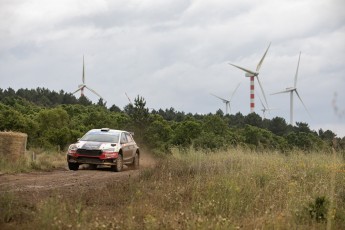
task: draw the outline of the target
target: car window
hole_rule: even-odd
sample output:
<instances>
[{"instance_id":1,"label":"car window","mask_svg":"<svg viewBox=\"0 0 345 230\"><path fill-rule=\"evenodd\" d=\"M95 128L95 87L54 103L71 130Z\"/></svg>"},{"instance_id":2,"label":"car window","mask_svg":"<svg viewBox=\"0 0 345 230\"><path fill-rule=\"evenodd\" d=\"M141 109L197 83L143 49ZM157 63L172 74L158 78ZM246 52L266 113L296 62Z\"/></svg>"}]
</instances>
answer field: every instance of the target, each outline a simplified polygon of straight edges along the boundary
<instances>
[{"instance_id":1,"label":"car window","mask_svg":"<svg viewBox=\"0 0 345 230\"><path fill-rule=\"evenodd\" d=\"M132 136L128 133L126 133L126 135L128 142L133 142L133 140Z\"/></svg>"},{"instance_id":2,"label":"car window","mask_svg":"<svg viewBox=\"0 0 345 230\"><path fill-rule=\"evenodd\" d=\"M127 143L128 142L126 137L125 133L122 133L121 136L121 143Z\"/></svg>"},{"instance_id":3,"label":"car window","mask_svg":"<svg viewBox=\"0 0 345 230\"><path fill-rule=\"evenodd\" d=\"M81 141L89 141L100 142L104 142L117 143L119 139L119 134L117 133L103 133L91 132L93 133L88 133L83 136L80 140Z\"/></svg>"}]
</instances>

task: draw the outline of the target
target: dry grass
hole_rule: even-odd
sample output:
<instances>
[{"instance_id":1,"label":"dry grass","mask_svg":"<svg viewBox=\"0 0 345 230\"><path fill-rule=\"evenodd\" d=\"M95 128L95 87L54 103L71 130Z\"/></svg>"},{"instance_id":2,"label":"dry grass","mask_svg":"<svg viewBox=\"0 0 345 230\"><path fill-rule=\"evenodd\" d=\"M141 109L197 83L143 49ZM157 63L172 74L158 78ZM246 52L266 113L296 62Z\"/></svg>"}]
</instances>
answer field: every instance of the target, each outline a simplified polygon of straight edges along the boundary
<instances>
[{"instance_id":1,"label":"dry grass","mask_svg":"<svg viewBox=\"0 0 345 230\"><path fill-rule=\"evenodd\" d=\"M341 229L345 224L345 164L342 156L318 153L306 154L295 152L285 155L274 153L255 153L237 149L233 149L226 152L209 153L207 154L193 151L181 152L174 150L172 155L158 161L154 169L142 169L139 177L131 178L112 184L108 184L105 189L95 189L74 193L67 197L57 194L35 206L34 215L26 217L29 221L19 226L40 229L67 229L71 228L92 229L292 229L324 229L328 227L334 229ZM9 202L5 201L6 207L10 207ZM3 219L10 219L8 213Z\"/></svg>"},{"instance_id":2,"label":"dry grass","mask_svg":"<svg viewBox=\"0 0 345 230\"><path fill-rule=\"evenodd\" d=\"M334 226L341 226L345 224L345 212L344 208L345 196L345 170L344 162L341 156L333 158L329 155L321 154L314 154L292 153L288 156L275 153L250 153L238 149L214 154L203 154L190 151L187 155L175 151L173 157L166 162L161 162L159 171L156 169L150 179L155 181L154 185L146 191L154 194L155 200L161 199L152 210L159 210L157 214L183 211L183 217L179 220L179 215L174 217L178 219L174 223L180 223L190 219L187 225L192 227L213 228L219 226L224 229L228 227L252 229L259 228L294 228L298 226L309 226L325 228L326 224L327 211L318 215L312 213L328 207L329 199L333 198L335 202L330 221L334 222ZM335 195L330 194L330 180L332 173L336 173L335 184ZM315 199L325 197L326 201L322 207L314 207Z\"/></svg>"},{"instance_id":3,"label":"dry grass","mask_svg":"<svg viewBox=\"0 0 345 230\"><path fill-rule=\"evenodd\" d=\"M22 172L41 171L49 171L58 168L66 168L66 154L62 152L44 150L40 149L32 149L25 152L19 159L14 161L10 158L0 158L0 173L18 173Z\"/></svg>"}]
</instances>

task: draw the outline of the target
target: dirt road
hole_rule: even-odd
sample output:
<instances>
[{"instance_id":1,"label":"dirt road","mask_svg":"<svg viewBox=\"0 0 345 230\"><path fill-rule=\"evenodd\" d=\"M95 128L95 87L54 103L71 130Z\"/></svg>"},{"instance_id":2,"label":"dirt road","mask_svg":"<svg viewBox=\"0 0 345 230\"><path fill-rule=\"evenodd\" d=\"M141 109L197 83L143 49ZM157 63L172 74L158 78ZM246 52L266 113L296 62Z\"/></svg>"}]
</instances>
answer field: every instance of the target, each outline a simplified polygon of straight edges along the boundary
<instances>
[{"instance_id":1,"label":"dirt road","mask_svg":"<svg viewBox=\"0 0 345 230\"><path fill-rule=\"evenodd\" d=\"M112 172L107 168L103 168L101 169L90 170L88 169L83 169L76 171L70 171L66 169L57 170L50 172L44 172L24 173L13 175L4 175L0 176L0 192L6 191L11 192L21 192L44 191L54 190L59 188L72 189L72 191L74 187L79 189L83 188L92 187L101 187L104 182L109 182L119 180L126 178L130 176L135 176L139 174L139 170L130 170L126 169L119 173Z\"/></svg>"},{"instance_id":2,"label":"dirt road","mask_svg":"<svg viewBox=\"0 0 345 230\"><path fill-rule=\"evenodd\" d=\"M0 192L17 192L26 194L31 193L48 194L53 191L63 191L67 192L75 190L80 190L94 188L100 188L109 182L115 182L120 180L124 180L129 177L134 177L138 176L141 169L155 166L154 165L154 160L149 154L142 154L140 160L140 169L138 170L131 170L125 166L122 172L117 173L110 170L110 168L100 168L92 170L81 166L78 171L71 171L66 168L64 168L50 172L41 172L23 173L11 175L3 174L5 175L0 175Z\"/></svg>"}]
</instances>

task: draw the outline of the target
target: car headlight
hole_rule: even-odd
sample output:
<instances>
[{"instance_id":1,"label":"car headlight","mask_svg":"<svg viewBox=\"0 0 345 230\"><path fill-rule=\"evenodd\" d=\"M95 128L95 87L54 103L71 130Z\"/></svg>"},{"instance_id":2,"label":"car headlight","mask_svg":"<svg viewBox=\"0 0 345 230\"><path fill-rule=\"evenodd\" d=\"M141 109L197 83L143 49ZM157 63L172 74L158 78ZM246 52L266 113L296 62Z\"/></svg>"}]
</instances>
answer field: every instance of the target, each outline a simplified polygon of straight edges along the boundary
<instances>
[{"instance_id":1,"label":"car headlight","mask_svg":"<svg viewBox=\"0 0 345 230\"><path fill-rule=\"evenodd\" d=\"M114 151L116 150L113 148L109 148L107 149L103 149L102 151L105 158L116 158L118 155L118 153Z\"/></svg>"},{"instance_id":2,"label":"car headlight","mask_svg":"<svg viewBox=\"0 0 345 230\"><path fill-rule=\"evenodd\" d=\"M68 151L76 151L77 149L77 145L75 144L71 144L68 149Z\"/></svg>"},{"instance_id":3,"label":"car headlight","mask_svg":"<svg viewBox=\"0 0 345 230\"><path fill-rule=\"evenodd\" d=\"M111 153L115 152L115 149L113 148L109 148L107 149L103 149L102 152L107 153Z\"/></svg>"},{"instance_id":4,"label":"car headlight","mask_svg":"<svg viewBox=\"0 0 345 230\"><path fill-rule=\"evenodd\" d=\"M68 149L68 153L66 154L73 156L76 154L77 150L77 145L73 144L71 145L70 145Z\"/></svg>"}]
</instances>

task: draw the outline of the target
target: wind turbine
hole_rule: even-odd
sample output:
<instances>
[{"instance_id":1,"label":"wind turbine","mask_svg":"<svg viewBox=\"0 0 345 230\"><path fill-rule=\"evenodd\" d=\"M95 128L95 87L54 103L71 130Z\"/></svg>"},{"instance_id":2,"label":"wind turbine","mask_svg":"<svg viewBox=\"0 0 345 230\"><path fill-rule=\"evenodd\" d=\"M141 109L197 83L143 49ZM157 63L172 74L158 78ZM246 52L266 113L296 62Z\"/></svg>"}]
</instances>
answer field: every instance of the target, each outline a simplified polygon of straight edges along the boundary
<instances>
[{"instance_id":1,"label":"wind turbine","mask_svg":"<svg viewBox=\"0 0 345 230\"><path fill-rule=\"evenodd\" d=\"M263 88L258 76L259 75L259 71L270 46L272 44L270 43L266 51L263 56L259 62L255 71L250 70L230 63L229 64L244 71L246 77L250 77L250 111L251 113L254 112L255 108L255 104L254 85L254 78L256 77L260 87L265 100L266 104L268 104L267 101Z\"/></svg>"},{"instance_id":2,"label":"wind turbine","mask_svg":"<svg viewBox=\"0 0 345 230\"><path fill-rule=\"evenodd\" d=\"M230 101L231 103L232 98L239 87L240 85L240 83L239 83L232 94L229 100L222 98L213 94L210 95L212 95L223 101L224 104L225 102L225 109L227 115L228 113L228 108L231 113Z\"/></svg>"},{"instance_id":3,"label":"wind turbine","mask_svg":"<svg viewBox=\"0 0 345 230\"><path fill-rule=\"evenodd\" d=\"M294 85L293 87L289 87L282 91L276 93L270 94L272 95L284 93L290 93L290 124L293 125L293 93L295 92L307 112L309 116L311 116L308 110L300 96L297 90L297 81L299 66L301 53L300 51L298 62L297 68L294 80Z\"/></svg>"},{"instance_id":4,"label":"wind turbine","mask_svg":"<svg viewBox=\"0 0 345 230\"><path fill-rule=\"evenodd\" d=\"M82 80L82 84L78 85L78 89L71 94L73 94L77 93L79 91L81 92L81 96L84 96L84 88L86 88L96 95L100 98L106 103L106 102L103 97L94 90L87 86L86 87L85 80L85 70L84 59L84 55L83 58L83 67Z\"/></svg>"},{"instance_id":5,"label":"wind turbine","mask_svg":"<svg viewBox=\"0 0 345 230\"><path fill-rule=\"evenodd\" d=\"M261 103L262 107L261 111L263 112L263 118L267 118L266 117L265 115L268 110L269 114L271 110L275 110L277 108L269 108L267 104L266 107L261 99L261 98L258 93L258 97Z\"/></svg>"}]
</instances>

